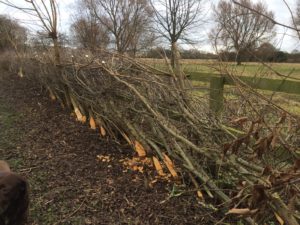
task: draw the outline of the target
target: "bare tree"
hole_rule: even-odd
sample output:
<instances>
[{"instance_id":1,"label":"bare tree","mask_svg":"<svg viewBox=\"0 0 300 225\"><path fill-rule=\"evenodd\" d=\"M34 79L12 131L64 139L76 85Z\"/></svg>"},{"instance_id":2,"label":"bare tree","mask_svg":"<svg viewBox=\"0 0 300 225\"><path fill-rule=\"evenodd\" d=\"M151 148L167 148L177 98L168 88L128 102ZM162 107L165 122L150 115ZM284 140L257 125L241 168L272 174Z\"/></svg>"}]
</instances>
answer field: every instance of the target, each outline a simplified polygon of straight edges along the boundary
<instances>
[{"instance_id":1,"label":"bare tree","mask_svg":"<svg viewBox=\"0 0 300 225\"><path fill-rule=\"evenodd\" d=\"M274 23L270 20L265 17L274 18L273 12L268 10L266 6L262 2L254 3L249 0L241 0L239 5L233 3L225 0L221 0L218 4L214 9L214 16L216 24L216 28L214 28L214 32L212 33L212 37L217 39L217 44L220 40L222 44L230 49L234 49L236 53L236 59L237 65L241 65L242 60L242 56L249 53L255 49L260 43L267 41L272 37L273 33Z\"/></svg>"},{"instance_id":2,"label":"bare tree","mask_svg":"<svg viewBox=\"0 0 300 225\"><path fill-rule=\"evenodd\" d=\"M189 41L191 36L193 36L189 34L190 29L196 26L198 26L203 16L202 7L204 0L150 0L151 4L153 8L155 14L154 23L154 30L158 33L170 43L172 55L171 56L171 64L174 69L176 74L183 80L180 70L179 60L180 56L177 44L180 39L182 40Z\"/></svg>"},{"instance_id":3,"label":"bare tree","mask_svg":"<svg viewBox=\"0 0 300 225\"><path fill-rule=\"evenodd\" d=\"M17 21L13 20L6 16L2 15L0 15L0 50L4 50L11 49L18 51L19 48L24 46L27 39L27 30L18 23Z\"/></svg>"},{"instance_id":4,"label":"bare tree","mask_svg":"<svg viewBox=\"0 0 300 225\"><path fill-rule=\"evenodd\" d=\"M20 62L18 75L23 78L23 59L27 38L27 30L23 27L16 21L6 16L0 16L0 50L4 51L7 50L13 50L16 55L19 62L19 64Z\"/></svg>"},{"instance_id":5,"label":"bare tree","mask_svg":"<svg viewBox=\"0 0 300 225\"><path fill-rule=\"evenodd\" d=\"M108 30L103 26L89 9L88 9L86 0L77 0L74 5L75 10L72 16L73 20L70 29L72 36L73 41L75 45L93 51L99 48L105 48L108 46L110 39Z\"/></svg>"},{"instance_id":6,"label":"bare tree","mask_svg":"<svg viewBox=\"0 0 300 225\"><path fill-rule=\"evenodd\" d=\"M108 30L112 37L117 51L122 54L130 51L134 54L138 44L144 32L146 32L150 17L152 12L147 0L84 0L92 13L104 27Z\"/></svg>"},{"instance_id":7,"label":"bare tree","mask_svg":"<svg viewBox=\"0 0 300 225\"><path fill-rule=\"evenodd\" d=\"M76 19L71 26L71 31L77 43L82 47L90 50L93 51L98 48L106 48L109 43L109 35L107 31L103 26L103 25L98 23L97 21L92 18L86 18L82 17L80 18L76 18Z\"/></svg>"},{"instance_id":8,"label":"bare tree","mask_svg":"<svg viewBox=\"0 0 300 225\"><path fill-rule=\"evenodd\" d=\"M294 13L294 16L292 12L291 11L292 22L291 20L292 24L292 28L295 28L291 30L293 30L297 33L299 40L300 38L300 29L299 31L300 25L300 0L297 0L296 5L296 9Z\"/></svg>"},{"instance_id":9,"label":"bare tree","mask_svg":"<svg viewBox=\"0 0 300 225\"><path fill-rule=\"evenodd\" d=\"M300 25L300 0L297 0L296 5L295 17L295 21L298 26Z\"/></svg>"},{"instance_id":10,"label":"bare tree","mask_svg":"<svg viewBox=\"0 0 300 225\"><path fill-rule=\"evenodd\" d=\"M52 40L54 49L54 58L55 64L59 64L60 62L59 42L58 39L58 8L57 1L55 0L26 0L22 3L25 3L25 6L15 4L13 1L9 0L0 0L0 3L2 3L6 5L19 10L37 19L40 23L41 28L47 33L49 38Z\"/></svg>"}]
</instances>

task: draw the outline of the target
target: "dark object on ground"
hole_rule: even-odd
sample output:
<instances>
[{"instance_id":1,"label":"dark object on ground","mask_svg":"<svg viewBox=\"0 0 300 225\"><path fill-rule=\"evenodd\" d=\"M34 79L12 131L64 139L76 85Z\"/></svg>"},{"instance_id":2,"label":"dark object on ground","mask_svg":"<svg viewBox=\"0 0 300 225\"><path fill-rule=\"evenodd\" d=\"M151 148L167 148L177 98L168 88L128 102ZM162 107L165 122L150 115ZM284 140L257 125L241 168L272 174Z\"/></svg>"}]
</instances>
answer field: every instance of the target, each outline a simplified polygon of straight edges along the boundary
<instances>
[{"instance_id":1,"label":"dark object on ground","mask_svg":"<svg viewBox=\"0 0 300 225\"><path fill-rule=\"evenodd\" d=\"M8 164L4 161L0 161L0 225L22 225L26 223L29 202L28 191L28 185L25 179L20 176L16 174L11 172Z\"/></svg>"}]
</instances>

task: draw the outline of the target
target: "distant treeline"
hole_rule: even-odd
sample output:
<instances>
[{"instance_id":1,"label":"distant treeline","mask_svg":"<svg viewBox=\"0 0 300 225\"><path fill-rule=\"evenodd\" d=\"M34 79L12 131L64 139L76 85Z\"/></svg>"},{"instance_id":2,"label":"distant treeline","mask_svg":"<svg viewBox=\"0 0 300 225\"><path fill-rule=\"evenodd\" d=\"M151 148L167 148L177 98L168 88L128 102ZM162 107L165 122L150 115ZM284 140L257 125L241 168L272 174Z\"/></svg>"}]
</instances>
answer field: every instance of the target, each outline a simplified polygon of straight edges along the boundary
<instances>
[{"instance_id":1,"label":"distant treeline","mask_svg":"<svg viewBox=\"0 0 300 225\"><path fill-rule=\"evenodd\" d=\"M276 62L281 63L279 62L294 63L300 63L300 52L296 52L290 53L282 51L276 51L271 54L264 53L258 52L254 52L246 54L243 54L241 57L243 62L262 62L260 61L267 62ZM224 52L220 53L218 58L223 61L234 62L236 61L236 53L234 52Z\"/></svg>"},{"instance_id":2,"label":"distant treeline","mask_svg":"<svg viewBox=\"0 0 300 225\"><path fill-rule=\"evenodd\" d=\"M269 43L265 43L255 50L251 51L246 51L240 56L243 62L257 62L261 61L266 62L283 62L296 63L300 63L300 52L296 51L290 53L278 50ZM188 50L180 50L182 60L183 59L205 59L209 60L210 59L226 61L231 62L236 62L236 53L232 51L223 51L218 54L219 55L194 49L190 49ZM171 57L171 51L167 49L159 48L154 48L156 49L151 49L143 53L140 57L151 58L161 58L165 56L169 58Z\"/></svg>"},{"instance_id":3,"label":"distant treeline","mask_svg":"<svg viewBox=\"0 0 300 225\"><path fill-rule=\"evenodd\" d=\"M191 49L187 50L181 50L180 52L181 58L186 59L218 59L218 56L215 54L197 50L195 49ZM171 50L162 48L154 48L144 52L141 56L141 57L146 58L161 58L165 56L169 58L171 58Z\"/></svg>"}]
</instances>

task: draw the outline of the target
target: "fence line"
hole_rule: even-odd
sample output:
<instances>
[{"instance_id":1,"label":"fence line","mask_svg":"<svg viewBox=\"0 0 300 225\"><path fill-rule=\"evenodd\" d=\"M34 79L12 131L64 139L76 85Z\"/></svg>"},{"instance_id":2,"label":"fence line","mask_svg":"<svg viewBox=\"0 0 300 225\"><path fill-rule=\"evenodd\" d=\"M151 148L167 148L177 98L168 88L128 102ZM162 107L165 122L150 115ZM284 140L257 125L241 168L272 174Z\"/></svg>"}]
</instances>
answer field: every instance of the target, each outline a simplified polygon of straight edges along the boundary
<instances>
[{"instance_id":1,"label":"fence line","mask_svg":"<svg viewBox=\"0 0 300 225\"><path fill-rule=\"evenodd\" d=\"M235 81L230 76L222 74L218 75L219 74L211 74L207 73L191 72L188 77L192 80L204 82L210 82L210 109L215 112L218 113L222 111L224 102L224 85L236 85ZM291 80L279 80L267 78L254 77L240 76L236 77L246 84L255 89L265 90L284 93L300 95L300 82Z\"/></svg>"}]
</instances>

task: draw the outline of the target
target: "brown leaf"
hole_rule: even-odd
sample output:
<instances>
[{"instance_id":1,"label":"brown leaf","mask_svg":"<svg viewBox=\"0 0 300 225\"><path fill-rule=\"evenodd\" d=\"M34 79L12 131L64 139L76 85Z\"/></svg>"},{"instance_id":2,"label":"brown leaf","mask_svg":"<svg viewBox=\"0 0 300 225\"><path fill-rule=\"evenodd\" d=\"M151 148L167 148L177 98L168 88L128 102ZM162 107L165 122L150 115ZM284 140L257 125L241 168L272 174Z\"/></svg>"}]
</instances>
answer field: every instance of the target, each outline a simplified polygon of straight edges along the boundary
<instances>
[{"instance_id":1,"label":"brown leaf","mask_svg":"<svg viewBox=\"0 0 300 225\"><path fill-rule=\"evenodd\" d=\"M296 172L299 170L300 170L300 159L296 159L294 163L294 169L293 167L295 173Z\"/></svg>"},{"instance_id":2,"label":"brown leaf","mask_svg":"<svg viewBox=\"0 0 300 225\"><path fill-rule=\"evenodd\" d=\"M265 187L262 185L255 185L252 191L251 208L255 208L260 205L261 205L261 203L267 199L267 197L265 193Z\"/></svg>"},{"instance_id":3,"label":"brown leaf","mask_svg":"<svg viewBox=\"0 0 300 225\"><path fill-rule=\"evenodd\" d=\"M261 158L264 153L265 153L268 148L268 138L264 137L265 138L260 138L254 145L254 150L259 158Z\"/></svg>"},{"instance_id":4,"label":"brown leaf","mask_svg":"<svg viewBox=\"0 0 300 225\"><path fill-rule=\"evenodd\" d=\"M243 142L247 147L250 143L250 134L247 134L247 135L243 137Z\"/></svg>"},{"instance_id":5,"label":"brown leaf","mask_svg":"<svg viewBox=\"0 0 300 225\"><path fill-rule=\"evenodd\" d=\"M262 176L267 176L272 174L272 170L273 171L271 166L269 165L267 165L264 169L262 173Z\"/></svg>"},{"instance_id":6,"label":"brown leaf","mask_svg":"<svg viewBox=\"0 0 300 225\"><path fill-rule=\"evenodd\" d=\"M290 181L291 180L295 177L295 174L291 173L281 173L277 178L275 182L276 185L279 184L285 183Z\"/></svg>"},{"instance_id":7,"label":"brown leaf","mask_svg":"<svg viewBox=\"0 0 300 225\"><path fill-rule=\"evenodd\" d=\"M223 146L223 152L225 156L227 152L228 152L232 145L232 143L224 143Z\"/></svg>"},{"instance_id":8,"label":"brown leaf","mask_svg":"<svg viewBox=\"0 0 300 225\"><path fill-rule=\"evenodd\" d=\"M241 145L243 144L244 138L242 138L244 137L240 138L234 141L231 148L232 148L232 153L234 153L234 154L238 153L238 151Z\"/></svg>"},{"instance_id":9,"label":"brown leaf","mask_svg":"<svg viewBox=\"0 0 300 225\"><path fill-rule=\"evenodd\" d=\"M268 137L267 135L267 149L271 149L272 146L271 145L273 139L276 134L273 132L271 134L270 133Z\"/></svg>"},{"instance_id":10,"label":"brown leaf","mask_svg":"<svg viewBox=\"0 0 300 225\"><path fill-rule=\"evenodd\" d=\"M252 134L254 139L257 140L259 139L259 131L257 130Z\"/></svg>"}]
</instances>

